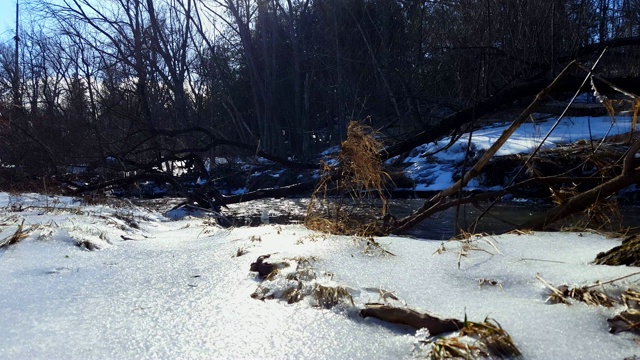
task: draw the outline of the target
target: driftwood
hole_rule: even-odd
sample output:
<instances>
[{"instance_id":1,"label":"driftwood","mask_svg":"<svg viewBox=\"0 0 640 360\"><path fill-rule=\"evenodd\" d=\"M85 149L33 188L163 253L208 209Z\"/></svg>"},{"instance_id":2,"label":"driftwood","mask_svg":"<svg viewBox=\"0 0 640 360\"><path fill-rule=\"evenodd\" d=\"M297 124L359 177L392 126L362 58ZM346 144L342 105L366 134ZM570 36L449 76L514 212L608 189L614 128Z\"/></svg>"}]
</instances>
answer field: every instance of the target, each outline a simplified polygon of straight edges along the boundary
<instances>
[{"instance_id":1,"label":"driftwood","mask_svg":"<svg viewBox=\"0 0 640 360\"><path fill-rule=\"evenodd\" d=\"M456 319L442 319L425 313L421 313L411 309L394 307L380 304L366 304L365 308L360 311L361 317L373 317L388 322L406 325L418 329L424 328L428 329L431 336L437 335L447 332L458 331L464 327L464 323Z\"/></svg>"}]
</instances>

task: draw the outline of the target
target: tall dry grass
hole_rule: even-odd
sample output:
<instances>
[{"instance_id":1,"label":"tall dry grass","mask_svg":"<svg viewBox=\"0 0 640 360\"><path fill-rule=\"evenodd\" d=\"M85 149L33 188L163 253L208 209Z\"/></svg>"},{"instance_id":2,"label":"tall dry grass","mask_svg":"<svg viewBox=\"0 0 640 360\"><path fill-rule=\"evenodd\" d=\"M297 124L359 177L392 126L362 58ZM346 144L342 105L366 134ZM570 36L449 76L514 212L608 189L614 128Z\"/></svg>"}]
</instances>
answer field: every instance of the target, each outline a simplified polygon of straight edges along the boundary
<instances>
[{"instance_id":1,"label":"tall dry grass","mask_svg":"<svg viewBox=\"0 0 640 360\"><path fill-rule=\"evenodd\" d=\"M382 162L378 155L384 148L383 143L376 138L376 132L370 127L353 121L348 125L347 134L347 139L341 143L339 152L335 158L334 165L323 164L322 175L311 197L305 220L305 226L310 229L335 234L368 236L383 234L388 210L388 201L385 191L385 183L391 179L383 169Z\"/></svg>"}]
</instances>

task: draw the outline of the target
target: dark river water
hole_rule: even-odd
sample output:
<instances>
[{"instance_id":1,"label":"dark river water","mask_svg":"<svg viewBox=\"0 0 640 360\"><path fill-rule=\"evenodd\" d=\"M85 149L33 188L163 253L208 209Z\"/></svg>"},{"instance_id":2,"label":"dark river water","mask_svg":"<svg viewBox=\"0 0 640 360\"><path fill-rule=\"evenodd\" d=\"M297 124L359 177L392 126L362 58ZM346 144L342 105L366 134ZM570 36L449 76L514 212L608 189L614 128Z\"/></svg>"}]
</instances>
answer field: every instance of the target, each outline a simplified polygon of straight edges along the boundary
<instances>
[{"instance_id":1,"label":"dark river water","mask_svg":"<svg viewBox=\"0 0 640 360\"><path fill-rule=\"evenodd\" d=\"M282 224L299 223L303 221L310 199L303 198L301 199L266 199L231 205L222 212L237 226L249 225L256 226L266 222ZM499 233L513 229L515 225L523 223L530 219L532 215L547 210L550 206L527 202L519 203L510 202L496 205L482 220L476 229L474 233ZM455 235L456 209L451 208L426 220L407 232L408 235L429 239L440 240L450 239ZM397 199L390 202L390 211L398 218L405 216L417 209L423 204L424 200L420 199ZM460 207L458 222L461 228L467 230L481 212L472 205ZM640 226L640 207L625 206L620 208L623 216L622 221L625 226L633 227Z\"/></svg>"}]
</instances>

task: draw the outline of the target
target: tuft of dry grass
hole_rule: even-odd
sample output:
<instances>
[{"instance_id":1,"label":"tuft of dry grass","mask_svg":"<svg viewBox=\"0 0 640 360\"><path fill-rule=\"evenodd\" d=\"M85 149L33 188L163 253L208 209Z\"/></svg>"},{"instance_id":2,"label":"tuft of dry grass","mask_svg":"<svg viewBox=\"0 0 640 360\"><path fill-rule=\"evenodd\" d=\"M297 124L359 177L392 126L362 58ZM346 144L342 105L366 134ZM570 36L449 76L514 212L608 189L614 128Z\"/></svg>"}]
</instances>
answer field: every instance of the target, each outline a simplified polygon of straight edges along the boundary
<instances>
[{"instance_id":1,"label":"tuft of dry grass","mask_svg":"<svg viewBox=\"0 0 640 360\"><path fill-rule=\"evenodd\" d=\"M302 282L298 281L296 286L292 287L288 287L282 294L280 298L286 300L288 304L291 304L296 303L300 301L304 298L305 294L303 292L303 286Z\"/></svg>"},{"instance_id":2,"label":"tuft of dry grass","mask_svg":"<svg viewBox=\"0 0 640 360\"><path fill-rule=\"evenodd\" d=\"M488 357L487 353L483 351L480 347L471 343L463 342L459 337L452 337L448 338L439 338L433 342L431 350L428 357L432 360L455 359L474 359L480 357Z\"/></svg>"},{"instance_id":3,"label":"tuft of dry grass","mask_svg":"<svg viewBox=\"0 0 640 360\"><path fill-rule=\"evenodd\" d=\"M599 281L591 285L579 287L570 287L566 285L555 287L550 284L537 273L536 278L546 286L552 292L546 300L546 302L556 304L560 303L570 305L569 299L573 299L591 305L607 307L612 307L618 304L622 303L629 309L637 309L636 305L640 303L640 292L630 289L627 290L618 297L612 297L605 291L604 286L632 276L640 275L640 271L628 275L603 282Z\"/></svg>"},{"instance_id":4,"label":"tuft of dry grass","mask_svg":"<svg viewBox=\"0 0 640 360\"><path fill-rule=\"evenodd\" d=\"M352 121L348 126L347 133L347 139L341 143L340 152L335 159L336 165L323 164L322 175L311 197L305 220L305 226L310 229L333 234L370 236L385 234L385 224L388 214L388 203L385 193L385 184L391 177L383 170L382 162L378 155L384 148L382 142L376 139L376 132L371 128Z\"/></svg>"},{"instance_id":5,"label":"tuft of dry grass","mask_svg":"<svg viewBox=\"0 0 640 360\"><path fill-rule=\"evenodd\" d=\"M355 307L354 300L348 289L343 286L335 286L323 285L317 282L318 275L311 267L311 263L315 261L315 258L298 258L290 260L298 261L298 266L295 271L285 275L277 269L273 270L264 278L264 282L258 286L256 290L251 295L252 298L260 300L278 299L285 301L289 304L296 303L308 297L311 299L314 306L320 307L328 309L341 304L350 304ZM283 280L286 284L281 292L278 288L283 284ZM332 274L326 272L323 276L331 278Z\"/></svg>"},{"instance_id":6,"label":"tuft of dry grass","mask_svg":"<svg viewBox=\"0 0 640 360\"><path fill-rule=\"evenodd\" d=\"M371 235L367 237L354 237L353 240L356 246L360 247L363 253L363 254L371 256L395 256L395 254L384 248L384 246L375 240Z\"/></svg>"},{"instance_id":7,"label":"tuft of dry grass","mask_svg":"<svg viewBox=\"0 0 640 360\"><path fill-rule=\"evenodd\" d=\"M24 218L14 233L10 236L0 241L0 249L8 247L16 244L28 237L30 232L35 229L33 227L25 228L24 225Z\"/></svg>"},{"instance_id":8,"label":"tuft of dry grass","mask_svg":"<svg viewBox=\"0 0 640 360\"><path fill-rule=\"evenodd\" d=\"M419 345L426 347L428 358L433 360L456 359L499 358L513 358L521 356L521 353L514 343L509 334L502 328L498 322L492 319L487 318L482 322L470 322L465 320L464 326L457 335L435 338L430 336L424 340L419 340Z\"/></svg>"},{"instance_id":9,"label":"tuft of dry grass","mask_svg":"<svg viewBox=\"0 0 640 360\"><path fill-rule=\"evenodd\" d=\"M242 247L238 247L234 256L232 257L240 257L248 253L248 250L246 248Z\"/></svg>"},{"instance_id":10,"label":"tuft of dry grass","mask_svg":"<svg viewBox=\"0 0 640 360\"><path fill-rule=\"evenodd\" d=\"M341 150L338 159L342 164L343 175L347 175L351 183L346 186L356 191L368 190L382 191L388 175L382 171L382 161L377 155L384 147L382 143L374 137L378 134L371 128L352 121L348 126L347 133L347 140L341 143Z\"/></svg>"},{"instance_id":11,"label":"tuft of dry grass","mask_svg":"<svg viewBox=\"0 0 640 360\"><path fill-rule=\"evenodd\" d=\"M331 308L339 304L349 302L352 306L356 306L355 305L353 298L349 292L346 287L340 286L327 286L316 284L312 292L313 297L316 301L318 306L325 308Z\"/></svg>"},{"instance_id":12,"label":"tuft of dry grass","mask_svg":"<svg viewBox=\"0 0 640 360\"><path fill-rule=\"evenodd\" d=\"M609 324L611 333L616 333L625 331L640 335L640 292L636 289L627 289L621 296L621 301L626 309L621 312L612 318L607 320Z\"/></svg>"},{"instance_id":13,"label":"tuft of dry grass","mask_svg":"<svg viewBox=\"0 0 640 360\"><path fill-rule=\"evenodd\" d=\"M614 232L621 232L625 231L622 221L623 217L619 209L618 201L614 198L600 199L592 204L582 212L571 217L574 221L571 221L569 226L563 226L561 231L582 231L589 229L595 232L607 231ZM558 192L554 192L553 200L555 204L560 204L566 201L571 197L579 193L573 190L560 197Z\"/></svg>"},{"instance_id":14,"label":"tuft of dry grass","mask_svg":"<svg viewBox=\"0 0 640 360\"><path fill-rule=\"evenodd\" d=\"M584 228L593 228L599 230L603 229L610 230L620 230L623 228L622 223L622 218L617 201L611 198L608 198L597 202L591 205L585 212L587 218Z\"/></svg>"},{"instance_id":15,"label":"tuft of dry grass","mask_svg":"<svg viewBox=\"0 0 640 360\"><path fill-rule=\"evenodd\" d=\"M473 322L468 322L465 327L461 330L460 335L473 337L478 339L481 344L484 351L494 357L503 358L511 358L520 356L521 354L508 333L502 328L498 322L493 319L486 318L483 322L479 323Z\"/></svg>"},{"instance_id":16,"label":"tuft of dry grass","mask_svg":"<svg viewBox=\"0 0 640 360\"><path fill-rule=\"evenodd\" d=\"M463 258L467 257L470 252L473 251L483 252L492 256L501 253L495 243L491 240L489 235L485 233L474 234L461 230L462 233L446 242L456 242L460 245L457 253L458 257L457 265L459 270L460 269ZM448 249L445 245L444 241L439 248L434 251L432 255L439 255L448 252ZM492 248L493 252L482 247L484 243Z\"/></svg>"}]
</instances>

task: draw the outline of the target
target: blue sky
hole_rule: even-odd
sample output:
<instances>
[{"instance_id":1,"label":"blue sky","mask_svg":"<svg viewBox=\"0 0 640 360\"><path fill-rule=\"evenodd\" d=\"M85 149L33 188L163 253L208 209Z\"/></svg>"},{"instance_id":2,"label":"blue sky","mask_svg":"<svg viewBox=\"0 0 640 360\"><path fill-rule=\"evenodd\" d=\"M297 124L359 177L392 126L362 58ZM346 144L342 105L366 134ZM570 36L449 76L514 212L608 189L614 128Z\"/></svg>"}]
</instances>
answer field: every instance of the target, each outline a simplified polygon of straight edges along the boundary
<instances>
[{"instance_id":1,"label":"blue sky","mask_svg":"<svg viewBox=\"0 0 640 360\"><path fill-rule=\"evenodd\" d=\"M12 37L14 32L15 22L15 0L0 0L0 39L3 40Z\"/></svg>"}]
</instances>

